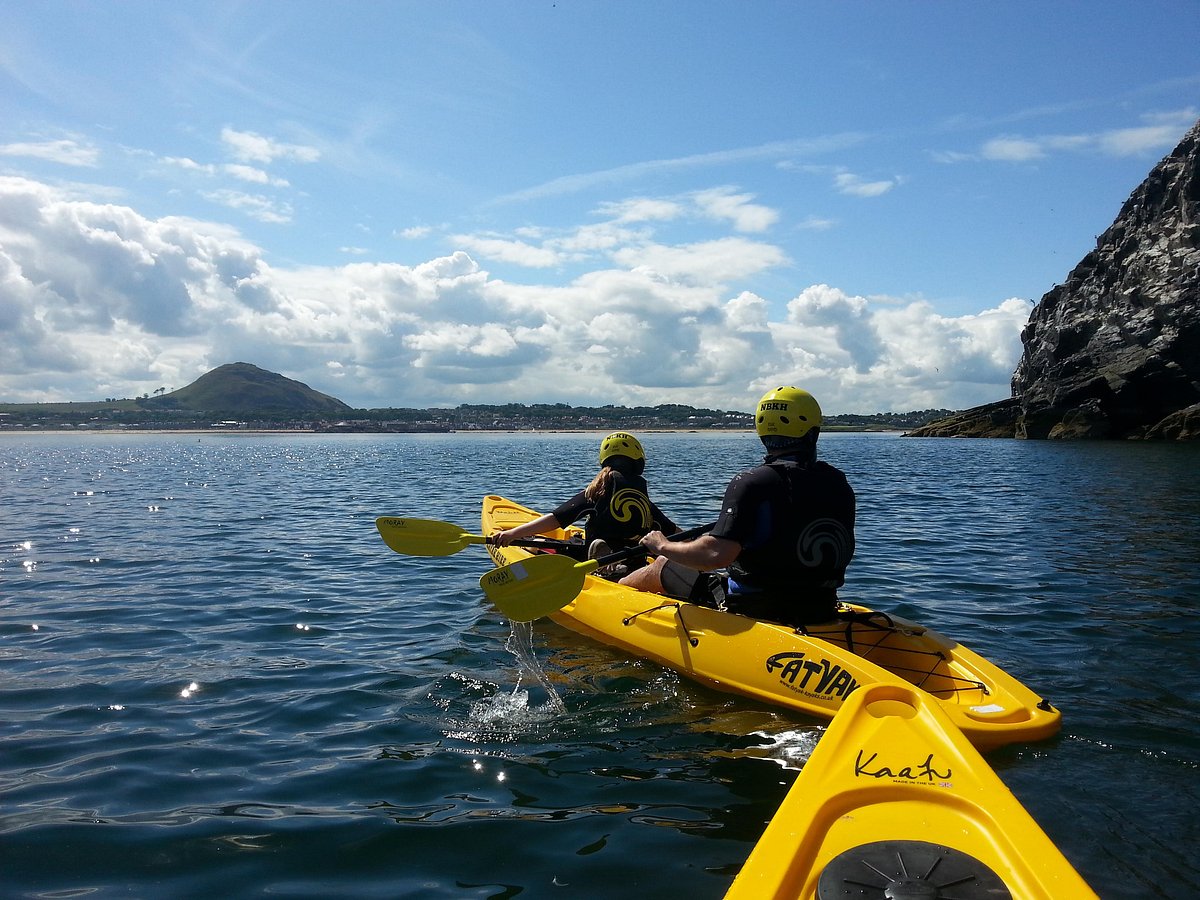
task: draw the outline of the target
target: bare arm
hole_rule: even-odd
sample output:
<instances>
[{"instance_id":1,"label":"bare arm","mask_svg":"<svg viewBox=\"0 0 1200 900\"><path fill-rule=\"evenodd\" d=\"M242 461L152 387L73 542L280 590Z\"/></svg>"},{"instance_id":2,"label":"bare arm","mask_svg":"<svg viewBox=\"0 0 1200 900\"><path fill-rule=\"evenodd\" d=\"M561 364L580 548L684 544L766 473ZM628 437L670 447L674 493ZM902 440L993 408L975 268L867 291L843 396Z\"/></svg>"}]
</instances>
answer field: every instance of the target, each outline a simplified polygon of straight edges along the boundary
<instances>
[{"instance_id":1,"label":"bare arm","mask_svg":"<svg viewBox=\"0 0 1200 900\"><path fill-rule=\"evenodd\" d=\"M741 551L741 545L734 541L705 534L691 541L670 542L662 532L652 531L641 540L641 544L653 553L684 566L701 571L708 571L724 567L735 561Z\"/></svg>"},{"instance_id":2,"label":"bare arm","mask_svg":"<svg viewBox=\"0 0 1200 900\"><path fill-rule=\"evenodd\" d=\"M500 546L506 546L515 540L536 535L559 528L560 524L552 512L509 529L495 533L491 537L491 541Z\"/></svg>"}]
</instances>

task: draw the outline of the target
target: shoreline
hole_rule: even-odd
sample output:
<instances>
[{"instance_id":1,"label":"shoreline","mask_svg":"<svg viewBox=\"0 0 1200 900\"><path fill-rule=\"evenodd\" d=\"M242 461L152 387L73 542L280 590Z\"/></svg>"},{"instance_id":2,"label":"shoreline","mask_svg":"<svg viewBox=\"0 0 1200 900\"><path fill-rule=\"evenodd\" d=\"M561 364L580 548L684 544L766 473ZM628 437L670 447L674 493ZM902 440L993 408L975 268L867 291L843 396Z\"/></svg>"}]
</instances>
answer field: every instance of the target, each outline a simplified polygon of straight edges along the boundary
<instances>
[{"instance_id":1,"label":"shoreline","mask_svg":"<svg viewBox=\"0 0 1200 900\"><path fill-rule=\"evenodd\" d=\"M140 428L136 429L0 428L0 440L7 436L60 435L118 436L157 435L198 435L221 436L252 435L318 435L330 437L360 435L385 436L440 435L470 436L530 434L605 434L625 430L638 434L707 434L754 435L753 429L700 428L647 428L629 429L605 427L601 428L523 429L466 429L447 431L321 431L312 429L216 428L203 429L195 428L166 429ZM822 434L839 433L904 433L907 429L882 427L829 426L822 428Z\"/></svg>"}]
</instances>

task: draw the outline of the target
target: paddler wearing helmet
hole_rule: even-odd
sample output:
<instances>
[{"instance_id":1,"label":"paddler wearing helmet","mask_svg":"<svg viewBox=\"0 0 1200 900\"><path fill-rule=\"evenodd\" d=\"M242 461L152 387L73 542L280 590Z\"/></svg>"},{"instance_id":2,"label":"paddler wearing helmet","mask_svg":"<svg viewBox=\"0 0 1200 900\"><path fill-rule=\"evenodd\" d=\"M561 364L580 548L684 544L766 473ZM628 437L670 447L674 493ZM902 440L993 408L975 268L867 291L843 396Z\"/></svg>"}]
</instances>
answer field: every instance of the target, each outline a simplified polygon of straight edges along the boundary
<instances>
[{"instance_id":1,"label":"paddler wearing helmet","mask_svg":"<svg viewBox=\"0 0 1200 900\"><path fill-rule=\"evenodd\" d=\"M767 453L762 464L734 476L725 490L721 511L712 532L690 541L668 542L663 532L650 532L641 541L657 557L654 562L622 579L623 584L722 608L751 617L796 626L831 620L835 615L838 588L844 584L846 568L854 553L855 496L843 472L817 458L816 447L822 421L820 406L810 392L784 385L767 392L758 403L755 417L756 431Z\"/></svg>"},{"instance_id":2,"label":"paddler wearing helmet","mask_svg":"<svg viewBox=\"0 0 1200 900\"><path fill-rule=\"evenodd\" d=\"M588 558L601 557L612 551L634 546L650 530L672 534L680 529L650 500L647 484L643 476L646 460L644 448L635 435L621 431L608 434L601 442L598 455L600 469L589 485L550 513L492 536L491 540L503 547L515 540L566 527L586 516L585 543ZM639 563L631 561L632 565L600 574L623 575Z\"/></svg>"}]
</instances>

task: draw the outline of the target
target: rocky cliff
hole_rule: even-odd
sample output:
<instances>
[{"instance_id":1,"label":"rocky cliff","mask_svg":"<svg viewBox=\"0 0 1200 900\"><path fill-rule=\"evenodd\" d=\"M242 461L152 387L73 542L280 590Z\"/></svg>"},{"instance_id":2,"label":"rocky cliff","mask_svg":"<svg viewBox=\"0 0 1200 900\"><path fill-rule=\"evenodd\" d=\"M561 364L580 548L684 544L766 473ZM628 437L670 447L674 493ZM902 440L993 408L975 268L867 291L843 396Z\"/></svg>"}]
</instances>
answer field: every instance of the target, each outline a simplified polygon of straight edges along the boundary
<instances>
[{"instance_id":1,"label":"rocky cliff","mask_svg":"<svg viewBox=\"0 0 1200 900\"><path fill-rule=\"evenodd\" d=\"M1012 400L974 409L916 431L913 435L1012 436L1028 438L1121 438L1200 439L1200 121L1172 153L1161 161L1125 203L1113 224L1098 238L1096 247L1077 264L1065 282L1042 296L1022 333L1023 354L1012 379Z\"/></svg>"}]
</instances>

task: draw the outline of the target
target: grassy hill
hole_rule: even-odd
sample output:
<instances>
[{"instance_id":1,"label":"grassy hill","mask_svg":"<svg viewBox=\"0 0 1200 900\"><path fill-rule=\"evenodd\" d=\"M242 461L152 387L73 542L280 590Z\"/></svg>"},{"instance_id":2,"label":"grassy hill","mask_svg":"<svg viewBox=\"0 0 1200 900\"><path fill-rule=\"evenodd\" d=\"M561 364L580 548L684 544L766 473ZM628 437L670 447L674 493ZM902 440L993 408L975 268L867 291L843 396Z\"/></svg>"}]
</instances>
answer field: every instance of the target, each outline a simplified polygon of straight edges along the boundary
<instances>
[{"instance_id":1,"label":"grassy hill","mask_svg":"<svg viewBox=\"0 0 1200 900\"><path fill-rule=\"evenodd\" d=\"M302 383L247 363L240 362L223 365L205 374L186 387L142 402L142 407L149 410L203 412L241 417L263 414L325 415L337 417L351 411L351 407L336 398L316 391Z\"/></svg>"}]
</instances>

